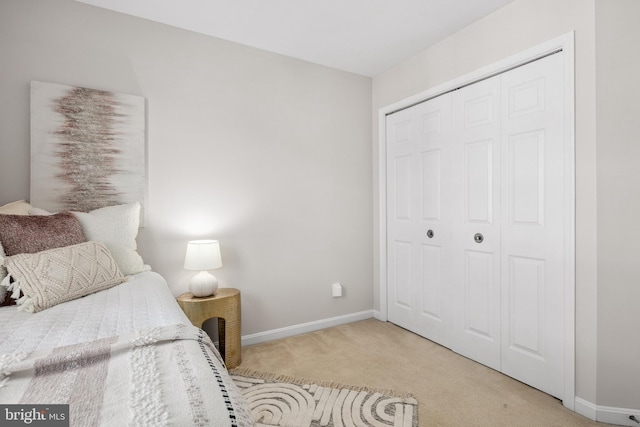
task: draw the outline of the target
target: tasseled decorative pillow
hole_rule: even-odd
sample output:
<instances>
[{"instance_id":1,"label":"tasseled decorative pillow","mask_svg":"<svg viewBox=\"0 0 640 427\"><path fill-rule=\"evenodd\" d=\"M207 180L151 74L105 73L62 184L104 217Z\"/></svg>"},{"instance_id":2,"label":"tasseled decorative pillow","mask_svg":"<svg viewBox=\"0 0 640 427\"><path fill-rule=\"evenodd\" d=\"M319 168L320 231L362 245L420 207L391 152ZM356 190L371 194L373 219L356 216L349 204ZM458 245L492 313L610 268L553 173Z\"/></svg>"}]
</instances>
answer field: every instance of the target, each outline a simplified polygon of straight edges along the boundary
<instances>
[{"instance_id":1,"label":"tasseled decorative pillow","mask_svg":"<svg viewBox=\"0 0 640 427\"><path fill-rule=\"evenodd\" d=\"M16 299L20 311L37 312L61 303L68 301L118 285L126 280L105 245L98 242L90 241L70 246L53 249L31 254L24 253L4 258L4 265L9 273L0 284L12 293L11 297Z\"/></svg>"}]
</instances>

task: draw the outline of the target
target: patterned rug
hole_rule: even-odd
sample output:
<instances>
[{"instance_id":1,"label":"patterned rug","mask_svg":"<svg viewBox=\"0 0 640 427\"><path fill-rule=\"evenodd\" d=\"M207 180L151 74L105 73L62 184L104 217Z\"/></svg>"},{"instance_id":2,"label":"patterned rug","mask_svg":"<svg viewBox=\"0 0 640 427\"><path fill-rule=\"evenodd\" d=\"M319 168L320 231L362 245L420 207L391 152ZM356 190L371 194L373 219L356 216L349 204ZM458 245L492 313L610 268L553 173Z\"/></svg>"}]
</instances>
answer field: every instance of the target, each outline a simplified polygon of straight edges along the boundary
<instances>
[{"instance_id":1,"label":"patterned rug","mask_svg":"<svg viewBox=\"0 0 640 427\"><path fill-rule=\"evenodd\" d=\"M322 381L312 381L239 369L230 370L232 378L248 402L257 427L276 426L301 427L336 427L340 426L377 427L391 426L398 427L418 427L417 400L410 395L398 396L388 390L373 390L369 388L348 386Z\"/></svg>"}]
</instances>

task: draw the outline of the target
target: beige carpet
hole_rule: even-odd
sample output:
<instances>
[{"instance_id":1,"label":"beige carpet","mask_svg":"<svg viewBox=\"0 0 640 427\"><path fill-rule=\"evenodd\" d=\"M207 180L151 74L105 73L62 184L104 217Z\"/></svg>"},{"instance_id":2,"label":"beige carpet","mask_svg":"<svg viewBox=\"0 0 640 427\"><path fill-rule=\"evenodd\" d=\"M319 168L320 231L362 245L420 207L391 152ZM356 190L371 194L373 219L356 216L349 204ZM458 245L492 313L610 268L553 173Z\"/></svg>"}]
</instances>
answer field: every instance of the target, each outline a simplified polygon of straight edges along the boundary
<instances>
[{"instance_id":1,"label":"beige carpet","mask_svg":"<svg viewBox=\"0 0 640 427\"><path fill-rule=\"evenodd\" d=\"M544 427L603 426L564 408L559 400L454 353L447 349L392 324L371 319L243 348L241 368L298 377L336 381L341 383L393 389L400 393L411 393L418 401L419 423L420 427L441 426Z\"/></svg>"},{"instance_id":2,"label":"beige carpet","mask_svg":"<svg viewBox=\"0 0 640 427\"><path fill-rule=\"evenodd\" d=\"M346 385L329 382L303 379L240 369L231 370L232 378L248 402L257 426L279 426L302 427L342 426L379 427L389 426L398 427L418 427L417 400L410 396L400 396L389 390L374 390L368 387Z\"/></svg>"}]
</instances>

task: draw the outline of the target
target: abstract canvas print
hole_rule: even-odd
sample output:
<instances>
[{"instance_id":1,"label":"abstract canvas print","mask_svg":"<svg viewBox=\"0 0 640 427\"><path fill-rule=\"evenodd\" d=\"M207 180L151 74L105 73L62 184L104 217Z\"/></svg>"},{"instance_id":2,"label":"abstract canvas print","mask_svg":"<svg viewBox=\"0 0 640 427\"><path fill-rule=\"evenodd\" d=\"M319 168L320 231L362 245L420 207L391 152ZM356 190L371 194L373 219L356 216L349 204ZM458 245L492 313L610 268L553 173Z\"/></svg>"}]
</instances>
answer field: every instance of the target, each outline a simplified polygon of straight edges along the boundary
<instances>
[{"instance_id":1,"label":"abstract canvas print","mask_svg":"<svg viewBox=\"0 0 640 427\"><path fill-rule=\"evenodd\" d=\"M30 201L33 206L54 212L68 210L87 212L102 207L138 201L142 206L141 225L144 217L146 186L146 167L145 144L146 137L145 114L145 101L143 97L85 88L33 81L31 85L31 170Z\"/></svg>"}]
</instances>

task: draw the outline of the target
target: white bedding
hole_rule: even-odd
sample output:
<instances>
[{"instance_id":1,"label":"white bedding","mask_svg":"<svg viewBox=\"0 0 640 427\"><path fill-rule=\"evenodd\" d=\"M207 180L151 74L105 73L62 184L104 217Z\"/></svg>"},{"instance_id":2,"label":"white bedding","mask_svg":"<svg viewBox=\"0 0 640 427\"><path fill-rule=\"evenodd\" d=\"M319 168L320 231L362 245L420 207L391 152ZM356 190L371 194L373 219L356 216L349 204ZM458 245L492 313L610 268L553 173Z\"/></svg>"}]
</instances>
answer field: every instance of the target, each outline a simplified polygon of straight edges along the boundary
<instances>
[{"instance_id":1,"label":"white bedding","mask_svg":"<svg viewBox=\"0 0 640 427\"><path fill-rule=\"evenodd\" d=\"M0 307L0 400L0 404L69 404L71 426L189 426L246 427L254 425L248 405L231 379L209 337L200 329L193 326L177 304L164 279L155 272L144 272L132 277L129 281L108 289L34 313L21 312L15 307Z\"/></svg>"},{"instance_id":2,"label":"white bedding","mask_svg":"<svg viewBox=\"0 0 640 427\"><path fill-rule=\"evenodd\" d=\"M0 353L27 352L65 345L75 344L113 336L121 335L145 328L171 325L181 323L190 325L189 320L178 306L163 277L154 272L144 272L131 277L129 281L115 287L62 304L34 314L18 311L16 306L0 308L0 324L12 326L0 328Z\"/></svg>"}]
</instances>

